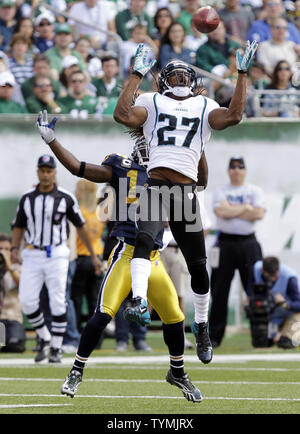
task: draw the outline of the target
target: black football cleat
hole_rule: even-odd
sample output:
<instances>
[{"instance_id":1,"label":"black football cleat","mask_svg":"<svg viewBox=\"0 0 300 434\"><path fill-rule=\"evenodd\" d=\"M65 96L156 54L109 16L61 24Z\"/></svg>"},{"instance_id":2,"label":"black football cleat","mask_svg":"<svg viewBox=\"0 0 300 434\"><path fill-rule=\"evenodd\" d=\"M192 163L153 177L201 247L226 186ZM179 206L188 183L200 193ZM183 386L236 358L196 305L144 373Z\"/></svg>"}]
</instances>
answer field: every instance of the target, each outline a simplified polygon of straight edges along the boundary
<instances>
[{"instance_id":1,"label":"black football cleat","mask_svg":"<svg viewBox=\"0 0 300 434\"><path fill-rule=\"evenodd\" d=\"M73 369L67 376L64 383L62 384L61 389L61 394L64 394L73 398L77 392L79 386L82 381L82 374L78 371Z\"/></svg>"},{"instance_id":2,"label":"black football cleat","mask_svg":"<svg viewBox=\"0 0 300 434\"><path fill-rule=\"evenodd\" d=\"M141 297L137 297L132 299L131 303L124 309L124 311L123 315L126 320L130 321L134 321L141 325L149 325L151 321L150 313L147 306L147 301L141 298Z\"/></svg>"},{"instance_id":3,"label":"black football cleat","mask_svg":"<svg viewBox=\"0 0 300 434\"><path fill-rule=\"evenodd\" d=\"M192 331L195 336L197 345L197 355L199 359L202 363L207 364L211 362L213 355L213 351L211 342L209 337L208 330L208 322L204 322L200 323L193 322L191 326Z\"/></svg>"},{"instance_id":4,"label":"black football cleat","mask_svg":"<svg viewBox=\"0 0 300 434\"><path fill-rule=\"evenodd\" d=\"M39 345L37 349L37 353L34 359L35 362L38 363L42 362L44 360L48 357L50 350L50 342L48 341L44 341L42 338L39 342Z\"/></svg>"},{"instance_id":5,"label":"black football cleat","mask_svg":"<svg viewBox=\"0 0 300 434\"><path fill-rule=\"evenodd\" d=\"M62 352L60 348L55 348L51 347L50 350L48 362L51 363L61 363L62 361Z\"/></svg>"},{"instance_id":6,"label":"black football cleat","mask_svg":"<svg viewBox=\"0 0 300 434\"><path fill-rule=\"evenodd\" d=\"M202 395L199 389L194 386L192 382L191 382L187 373L183 373L185 374L183 376L178 378L173 376L171 369L167 372L166 379L166 381L172 385L173 385L179 388L182 392L185 398L189 401L191 401L195 403L197 402L201 402L203 399Z\"/></svg>"}]
</instances>

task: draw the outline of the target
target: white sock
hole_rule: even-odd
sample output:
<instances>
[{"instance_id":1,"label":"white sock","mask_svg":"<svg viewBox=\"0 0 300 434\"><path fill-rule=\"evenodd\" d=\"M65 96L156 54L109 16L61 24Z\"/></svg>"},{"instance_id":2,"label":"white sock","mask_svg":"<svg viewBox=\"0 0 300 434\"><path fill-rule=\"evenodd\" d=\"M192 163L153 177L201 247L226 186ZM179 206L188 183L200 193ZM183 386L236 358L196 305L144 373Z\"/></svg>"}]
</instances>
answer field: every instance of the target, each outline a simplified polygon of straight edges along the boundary
<instances>
[{"instance_id":1,"label":"white sock","mask_svg":"<svg viewBox=\"0 0 300 434\"><path fill-rule=\"evenodd\" d=\"M208 314L210 295L210 290L208 293L204 294L197 294L193 292L193 296L195 313L195 322L198 323L207 322L208 320Z\"/></svg>"},{"instance_id":2,"label":"white sock","mask_svg":"<svg viewBox=\"0 0 300 434\"><path fill-rule=\"evenodd\" d=\"M51 340L51 347L54 348L60 348L62 347L63 337L63 336L52 335Z\"/></svg>"},{"instance_id":3,"label":"white sock","mask_svg":"<svg viewBox=\"0 0 300 434\"><path fill-rule=\"evenodd\" d=\"M42 339L47 342L51 340L51 335L46 325L43 326L43 327L36 329L36 331L40 339Z\"/></svg>"},{"instance_id":4,"label":"white sock","mask_svg":"<svg viewBox=\"0 0 300 434\"><path fill-rule=\"evenodd\" d=\"M133 296L133 298L140 297L147 301L148 280L150 276L152 267L151 261L143 258L135 258L131 260L131 279L132 281L131 285Z\"/></svg>"}]
</instances>

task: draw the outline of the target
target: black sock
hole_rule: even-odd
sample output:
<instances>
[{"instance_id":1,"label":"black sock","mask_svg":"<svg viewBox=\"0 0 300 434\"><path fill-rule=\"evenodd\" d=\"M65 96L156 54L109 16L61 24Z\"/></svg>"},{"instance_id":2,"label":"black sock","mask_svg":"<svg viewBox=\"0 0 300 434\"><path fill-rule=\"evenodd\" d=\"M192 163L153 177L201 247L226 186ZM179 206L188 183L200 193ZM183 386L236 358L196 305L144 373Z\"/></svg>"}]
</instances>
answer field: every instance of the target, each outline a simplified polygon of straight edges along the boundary
<instances>
[{"instance_id":1,"label":"black sock","mask_svg":"<svg viewBox=\"0 0 300 434\"><path fill-rule=\"evenodd\" d=\"M164 340L169 349L170 363L170 368L173 375L178 378L182 377L184 373L184 321L178 323L172 324L163 324L163 332Z\"/></svg>"},{"instance_id":2,"label":"black sock","mask_svg":"<svg viewBox=\"0 0 300 434\"><path fill-rule=\"evenodd\" d=\"M79 345L73 366L71 370L77 370L82 374L86 363L89 357L92 352L96 347L103 332L103 331L112 318L109 315L104 313L96 312L93 316L88 322L82 333Z\"/></svg>"}]
</instances>

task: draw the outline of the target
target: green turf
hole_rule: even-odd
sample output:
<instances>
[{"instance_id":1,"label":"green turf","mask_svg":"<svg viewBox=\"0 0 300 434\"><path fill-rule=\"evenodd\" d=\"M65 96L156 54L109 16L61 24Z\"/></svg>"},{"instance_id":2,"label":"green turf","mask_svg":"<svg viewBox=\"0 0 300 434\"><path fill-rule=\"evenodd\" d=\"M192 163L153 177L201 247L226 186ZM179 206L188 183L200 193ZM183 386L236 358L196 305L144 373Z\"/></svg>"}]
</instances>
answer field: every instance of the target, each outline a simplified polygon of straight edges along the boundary
<instances>
[{"instance_id":1,"label":"green turf","mask_svg":"<svg viewBox=\"0 0 300 434\"><path fill-rule=\"evenodd\" d=\"M96 414L111 415L130 414L157 415L244 414L300 414L300 365L296 362L274 362L252 361L240 363L212 363L208 365L186 362L186 369L195 385L200 388L204 398L202 403L194 404L185 400L179 389L165 382L165 377L168 367L167 363L106 365L89 363L85 371L83 383L80 385L77 396L73 399L60 395L60 388L65 376L69 370L69 366L44 365L0 366L0 414ZM298 353L299 349L286 351L275 348L257 350L251 347L249 333L227 334L221 347L215 350L215 354L255 354ZM161 332L149 332L147 341L153 348L151 355L167 355ZM117 356L114 351L115 341L111 339L105 339L101 350L96 350L92 356ZM34 340L28 340L26 353L18 355L1 353L0 358L33 358ZM150 354L134 352L131 348L118 357L129 356L133 358ZM30 407L18 408L2 408L7 406L26 405ZM194 350L188 350L186 355L194 355ZM72 366L73 354L68 356ZM59 407L46 407L55 404ZM37 407L38 403L45 406Z\"/></svg>"}]
</instances>

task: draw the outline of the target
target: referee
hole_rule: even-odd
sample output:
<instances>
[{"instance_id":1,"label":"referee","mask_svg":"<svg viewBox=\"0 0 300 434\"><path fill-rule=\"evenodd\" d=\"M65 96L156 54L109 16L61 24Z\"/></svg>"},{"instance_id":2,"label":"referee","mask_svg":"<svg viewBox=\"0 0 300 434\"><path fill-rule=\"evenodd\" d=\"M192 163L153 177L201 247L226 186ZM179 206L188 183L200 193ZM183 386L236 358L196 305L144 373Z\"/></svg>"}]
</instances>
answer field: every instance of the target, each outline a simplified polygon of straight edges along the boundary
<instances>
[{"instance_id":1,"label":"referee","mask_svg":"<svg viewBox=\"0 0 300 434\"><path fill-rule=\"evenodd\" d=\"M37 173L39 181L38 185L27 192L20 199L16 216L13 222L12 247L12 262L19 262L20 247L25 237L25 247L21 252L22 262L19 290L19 297L23 312L27 316L30 323L36 331L41 341L41 347L35 358L35 362L40 362L48 357L48 361L54 363L61 362L61 346L67 323L66 308L66 284L70 251L66 243L69 235L68 219L72 222L76 228L79 235L91 254L92 259L96 274L100 274L102 266L100 260L95 254L85 227L85 221L81 214L77 200L72 194L56 185L56 163L53 157L48 155L43 155L38 160L38 165ZM51 327L51 334L45 324L43 315L39 307L39 297L43 284L48 287L50 310L52 316Z\"/></svg>"},{"instance_id":2,"label":"referee","mask_svg":"<svg viewBox=\"0 0 300 434\"><path fill-rule=\"evenodd\" d=\"M228 171L230 182L216 190L213 197L213 207L216 218L216 227L218 234L216 245L212 248L215 254L210 261L212 269L211 280L211 296L212 300L210 314L210 336L213 347L219 346L223 338L227 321L227 306L231 283L236 269L238 269L244 289L246 290L250 270L253 263L262 258L261 247L255 236L255 230L256 222L264 217L265 211L265 203L263 191L260 187L245 182L246 172L245 160L241 157L232 157L229 162Z\"/></svg>"}]
</instances>

